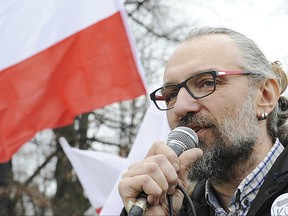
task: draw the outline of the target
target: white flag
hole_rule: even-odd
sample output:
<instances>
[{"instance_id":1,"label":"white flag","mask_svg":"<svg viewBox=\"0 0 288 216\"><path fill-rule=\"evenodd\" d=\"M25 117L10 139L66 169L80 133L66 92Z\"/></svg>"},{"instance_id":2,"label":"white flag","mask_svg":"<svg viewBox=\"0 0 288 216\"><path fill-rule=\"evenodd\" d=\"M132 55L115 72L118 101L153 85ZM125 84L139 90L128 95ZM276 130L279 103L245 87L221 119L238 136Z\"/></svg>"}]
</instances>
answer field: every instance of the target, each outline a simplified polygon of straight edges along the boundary
<instances>
[{"instance_id":1,"label":"white flag","mask_svg":"<svg viewBox=\"0 0 288 216\"><path fill-rule=\"evenodd\" d=\"M145 157L146 153L154 142L159 140L166 141L168 134L170 130L168 126L166 117L166 113L161 111L157 110L153 103L151 104L146 113L134 143L131 150L129 154L127 163L128 165L134 162L142 160ZM122 172L118 180L115 184L113 189L106 202L100 214L101 216L110 215L119 215L123 207L123 204L119 194L118 193L118 183L121 177ZM128 167L123 167L123 173Z\"/></svg>"},{"instance_id":2,"label":"white flag","mask_svg":"<svg viewBox=\"0 0 288 216\"><path fill-rule=\"evenodd\" d=\"M101 215L118 215L123 207L122 201L118 193L118 183L121 177L122 172L126 170L128 165L136 161L142 160L145 156L152 143L158 140L166 140L169 130L165 113L158 110L151 104L146 113L134 143L127 159L119 157L119 156L106 153L87 150L82 150L70 147L66 140L64 138L60 139L60 143L71 163L77 175L92 206L96 209L102 207Z\"/></svg>"}]
</instances>

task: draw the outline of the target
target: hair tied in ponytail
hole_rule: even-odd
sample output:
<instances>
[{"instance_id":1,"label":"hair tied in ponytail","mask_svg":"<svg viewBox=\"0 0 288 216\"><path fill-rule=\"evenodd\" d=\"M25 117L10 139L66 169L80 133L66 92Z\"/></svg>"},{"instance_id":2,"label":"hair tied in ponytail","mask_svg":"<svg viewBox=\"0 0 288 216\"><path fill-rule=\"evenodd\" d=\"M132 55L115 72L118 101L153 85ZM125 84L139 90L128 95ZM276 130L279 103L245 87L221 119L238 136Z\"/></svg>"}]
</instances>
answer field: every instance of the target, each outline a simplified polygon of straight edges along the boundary
<instances>
[{"instance_id":1,"label":"hair tied in ponytail","mask_svg":"<svg viewBox=\"0 0 288 216\"><path fill-rule=\"evenodd\" d=\"M272 69L274 72L279 78L280 83L278 83L280 88L280 94L281 94L286 90L288 81L287 76L282 67L282 65L280 61L273 61L275 62L270 62Z\"/></svg>"},{"instance_id":2,"label":"hair tied in ponytail","mask_svg":"<svg viewBox=\"0 0 288 216\"><path fill-rule=\"evenodd\" d=\"M286 111L288 108L288 102L286 98L282 96L280 96L278 102L278 106L281 110L282 111Z\"/></svg>"}]
</instances>

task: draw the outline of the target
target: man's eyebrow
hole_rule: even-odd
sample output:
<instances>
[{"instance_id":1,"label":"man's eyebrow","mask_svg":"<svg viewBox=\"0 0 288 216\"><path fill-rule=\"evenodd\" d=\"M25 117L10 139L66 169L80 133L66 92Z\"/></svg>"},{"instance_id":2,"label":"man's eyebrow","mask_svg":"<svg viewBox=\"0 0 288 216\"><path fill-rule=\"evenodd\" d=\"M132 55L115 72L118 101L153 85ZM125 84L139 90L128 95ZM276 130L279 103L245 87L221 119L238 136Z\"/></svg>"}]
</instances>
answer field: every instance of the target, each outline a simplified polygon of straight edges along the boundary
<instances>
[{"instance_id":1,"label":"man's eyebrow","mask_svg":"<svg viewBox=\"0 0 288 216\"><path fill-rule=\"evenodd\" d=\"M201 73L212 71L218 71L221 69L214 67L207 69L203 69L196 72L197 73L192 74L188 77L180 82L174 83L176 82L167 82L163 83L162 87L168 86L171 85L176 85L180 83L194 75Z\"/></svg>"},{"instance_id":2,"label":"man's eyebrow","mask_svg":"<svg viewBox=\"0 0 288 216\"><path fill-rule=\"evenodd\" d=\"M163 83L162 87L173 85L177 85L179 83L171 82L165 82L167 83Z\"/></svg>"}]
</instances>

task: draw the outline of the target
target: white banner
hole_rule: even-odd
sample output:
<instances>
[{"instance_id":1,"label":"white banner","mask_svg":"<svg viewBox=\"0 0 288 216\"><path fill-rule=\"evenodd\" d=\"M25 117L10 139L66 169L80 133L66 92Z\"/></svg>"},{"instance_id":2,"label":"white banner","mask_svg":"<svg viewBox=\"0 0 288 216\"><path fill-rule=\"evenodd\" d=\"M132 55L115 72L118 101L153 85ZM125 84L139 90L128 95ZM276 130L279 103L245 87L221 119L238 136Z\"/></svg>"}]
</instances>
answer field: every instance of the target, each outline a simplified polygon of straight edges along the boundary
<instances>
[{"instance_id":1,"label":"white banner","mask_svg":"<svg viewBox=\"0 0 288 216\"><path fill-rule=\"evenodd\" d=\"M152 103L148 109L146 113L134 143L127 159L118 156L105 153L88 150L82 150L70 147L66 140L62 137L60 140L61 145L70 161L83 187L92 206L96 209L103 206L101 213L101 215L118 215L124 206L118 193L118 183L123 173L127 168L127 166L133 162L138 161L144 158L152 143L158 140L162 140L165 141L169 132L169 126L168 128L165 112L158 111Z\"/></svg>"}]
</instances>

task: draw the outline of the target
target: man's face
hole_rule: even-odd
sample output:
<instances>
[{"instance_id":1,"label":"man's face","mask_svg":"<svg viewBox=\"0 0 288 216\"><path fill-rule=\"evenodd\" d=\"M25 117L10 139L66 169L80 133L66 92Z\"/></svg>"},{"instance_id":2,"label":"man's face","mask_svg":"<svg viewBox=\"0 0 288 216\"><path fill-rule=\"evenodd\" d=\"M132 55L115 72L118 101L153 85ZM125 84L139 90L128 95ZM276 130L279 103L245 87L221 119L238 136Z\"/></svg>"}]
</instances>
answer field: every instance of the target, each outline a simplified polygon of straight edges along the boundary
<instances>
[{"instance_id":1,"label":"man's face","mask_svg":"<svg viewBox=\"0 0 288 216\"><path fill-rule=\"evenodd\" d=\"M219 82L214 93L204 98L196 100L192 98L184 88L180 89L173 109L167 111L167 116L171 129L180 126L188 126L195 130L199 139L199 147L204 150L204 155L193 167L190 177L192 180L209 179L213 178L214 182L230 179L222 179L222 176L225 171L231 171L234 165L249 158L252 152L259 133L259 127L255 109L256 104L253 100L253 90L248 91L248 80L246 76L228 76L226 77L217 78ZM214 35L195 38L184 44L177 50L169 61L166 68L164 76L164 84L174 84L179 83L196 73L212 70L242 70L236 65L237 50L230 38L223 35Z\"/></svg>"}]
</instances>

